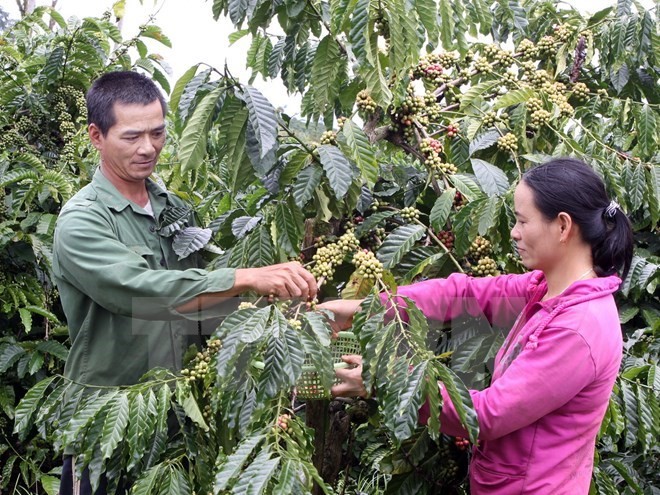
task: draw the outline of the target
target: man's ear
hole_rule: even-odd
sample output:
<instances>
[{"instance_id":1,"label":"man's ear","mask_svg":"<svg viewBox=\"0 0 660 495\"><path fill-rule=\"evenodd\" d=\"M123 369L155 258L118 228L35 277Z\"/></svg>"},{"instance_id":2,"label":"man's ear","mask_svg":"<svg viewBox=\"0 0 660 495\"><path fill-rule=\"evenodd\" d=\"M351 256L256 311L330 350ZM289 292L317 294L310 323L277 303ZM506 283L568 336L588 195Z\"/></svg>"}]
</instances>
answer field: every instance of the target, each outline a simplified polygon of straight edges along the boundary
<instances>
[{"instance_id":1,"label":"man's ear","mask_svg":"<svg viewBox=\"0 0 660 495\"><path fill-rule=\"evenodd\" d=\"M573 221L570 215L564 212L560 212L557 218L558 218L560 233L560 242L566 242L574 229Z\"/></svg>"},{"instance_id":2,"label":"man's ear","mask_svg":"<svg viewBox=\"0 0 660 495\"><path fill-rule=\"evenodd\" d=\"M97 125L91 122L88 127L88 133L90 140L92 144L97 150L101 151L103 139L103 135L101 131Z\"/></svg>"}]
</instances>

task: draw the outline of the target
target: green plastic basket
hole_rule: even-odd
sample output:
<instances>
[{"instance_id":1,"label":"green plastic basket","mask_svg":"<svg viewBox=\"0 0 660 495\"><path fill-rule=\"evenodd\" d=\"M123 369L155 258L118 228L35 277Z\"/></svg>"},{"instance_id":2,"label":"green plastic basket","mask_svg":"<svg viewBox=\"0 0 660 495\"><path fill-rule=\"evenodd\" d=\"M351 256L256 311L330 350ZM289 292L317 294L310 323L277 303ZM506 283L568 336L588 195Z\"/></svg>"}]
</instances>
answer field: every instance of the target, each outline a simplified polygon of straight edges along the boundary
<instances>
[{"instance_id":1,"label":"green plastic basket","mask_svg":"<svg viewBox=\"0 0 660 495\"><path fill-rule=\"evenodd\" d=\"M325 399L330 397L330 390L325 389L321 383L319 374L311 363L307 357L303 365L303 372L296 385L296 393L298 398L307 400L320 399ZM339 333L337 338L332 340L329 348L332 355L334 369L346 368L349 365L341 360L341 356L345 355L361 353L359 342L356 336L351 332L344 331ZM335 379L335 384L339 383L339 379Z\"/></svg>"}]
</instances>

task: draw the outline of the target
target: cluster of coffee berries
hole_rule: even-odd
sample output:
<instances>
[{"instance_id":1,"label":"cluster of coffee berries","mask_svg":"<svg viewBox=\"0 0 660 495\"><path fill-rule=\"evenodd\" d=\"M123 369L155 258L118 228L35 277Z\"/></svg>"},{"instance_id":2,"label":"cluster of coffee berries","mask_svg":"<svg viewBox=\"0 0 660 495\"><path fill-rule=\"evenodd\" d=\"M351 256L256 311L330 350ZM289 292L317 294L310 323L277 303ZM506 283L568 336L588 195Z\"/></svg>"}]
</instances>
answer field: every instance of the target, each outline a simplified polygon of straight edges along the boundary
<instances>
[{"instance_id":1,"label":"cluster of coffee berries","mask_svg":"<svg viewBox=\"0 0 660 495\"><path fill-rule=\"evenodd\" d=\"M0 150L23 150L29 146L28 142L24 135L19 134L19 132L14 128L9 129L0 133Z\"/></svg>"},{"instance_id":2,"label":"cluster of coffee berries","mask_svg":"<svg viewBox=\"0 0 660 495\"><path fill-rule=\"evenodd\" d=\"M238 304L238 310L243 310L251 308L256 308L256 306L254 303L245 301Z\"/></svg>"},{"instance_id":3,"label":"cluster of coffee berries","mask_svg":"<svg viewBox=\"0 0 660 495\"><path fill-rule=\"evenodd\" d=\"M84 93L80 90L68 85L58 88L55 94L55 109L57 114L60 114L65 111L73 112L76 116L76 121L80 124L84 124L87 118L87 110L85 97ZM65 104L64 108L60 105L61 103Z\"/></svg>"},{"instance_id":4,"label":"cluster of coffee berries","mask_svg":"<svg viewBox=\"0 0 660 495\"><path fill-rule=\"evenodd\" d=\"M347 253L353 252L359 248L359 242L352 230L347 230L336 242L328 244L317 249L317 252L313 255L314 266L310 271L317 279L323 277L330 280L334 275L334 267L342 263Z\"/></svg>"},{"instance_id":5,"label":"cluster of coffee berries","mask_svg":"<svg viewBox=\"0 0 660 495\"><path fill-rule=\"evenodd\" d=\"M552 79L550 75L546 70L541 69L539 70L535 70L530 79L534 87L539 88L544 88L545 90L547 84L551 84Z\"/></svg>"},{"instance_id":6,"label":"cluster of coffee berries","mask_svg":"<svg viewBox=\"0 0 660 495\"><path fill-rule=\"evenodd\" d=\"M323 145L337 145L337 133L331 130L322 133L320 140L320 144Z\"/></svg>"},{"instance_id":7,"label":"cluster of coffee berries","mask_svg":"<svg viewBox=\"0 0 660 495\"><path fill-rule=\"evenodd\" d=\"M411 207L405 207L400 210L400 216L405 220L415 220L419 218L420 211L415 208L415 207L409 206Z\"/></svg>"},{"instance_id":8,"label":"cluster of coffee berries","mask_svg":"<svg viewBox=\"0 0 660 495\"><path fill-rule=\"evenodd\" d=\"M478 57L474 62L474 69L480 72L485 73L487 74L492 72L493 71L493 67L491 63L489 62L487 58L483 57Z\"/></svg>"},{"instance_id":9,"label":"cluster of coffee berries","mask_svg":"<svg viewBox=\"0 0 660 495\"><path fill-rule=\"evenodd\" d=\"M459 467L450 450L450 447L446 439L445 441L439 450L439 458L443 459L443 463L439 470L439 476L445 480L454 478L458 475L459 471Z\"/></svg>"},{"instance_id":10,"label":"cluster of coffee berries","mask_svg":"<svg viewBox=\"0 0 660 495\"><path fill-rule=\"evenodd\" d=\"M542 109L532 112L531 117L530 127L533 129L538 129L548 124L549 124L552 115L547 110Z\"/></svg>"},{"instance_id":11,"label":"cluster of coffee berries","mask_svg":"<svg viewBox=\"0 0 660 495\"><path fill-rule=\"evenodd\" d=\"M454 442L454 444L460 451L464 451L468 450L471 444L469 440L462 437L455 437Z\"/></svg>"},{"instance_id":12,"label":"cluster of coffee berries","mask_svg":"<svg viewBox=\"0 0 660 495\"><path fill-rule=\"evenodd\" d=\"M353 257L353 262L356 267L356 273L361 277L367 279L374 280L382 276L383 272L383 267L381 262L376 257L372 251L364 249L356 252Z\"/></svg>"},{"instance_id":13,"label":"cluster of coffee berries","mask_svg":"<svg viewBox=\"0 0 660 495\"><path fill-rule=\"evenodd\" d=\"M456 124L448 124L445 130L447 137L451 137L450 138L454 137L458 135L460 131L458 125Z\"/></svg>"},{"instance_id":14,"label":"cluster of coffee berries","mask_svg":"<svg viewBox=\"0 0 660 495\"><path fill-rule=\"evenodd\" d=\"M482 118L482 125L485 127L492 127L499 119L496 112L492 111L488 111L490 112L486 112Z\"/></svg>"},{"instance_id":15,"label":"cluster of coffee berries","mask_svg":"<svg viewBox=\"0 0 660 495\"><path fill-rule=\"evenodd\" d=\"M386 38L390 38L390 28L388 19L384 15L380 14L376 19L374 25L377 33L382 36Z\"/></svg>"},{"instance_id":16,"label":"cluster of coffee berries","mask_svg":"<svg viewBox=\"0 0 660 495\"><path fill-rule=\"evenodd\" d=\"M344 116L341 116L337 118L337 124L339 129L342 129L344 125L348 120L348 118Z\"/></svg>"},{"instance_id":17,"label":"cluster of coffee berries","mask_svg":"<svg viewBox=\"0 0 660 495\"><path fill-rule=\"evenodd\" d=\"M452 231L448 230L443 230L438 232L437 237L448 250L452 250L455 242L455 237Z\"/></svg>"},{"instance_id":18,"label":"cluster of coffee berries","mask_svg":"<svg viewBox=\"0 0 660 495\"><path fill-rule=\"evenodd\" d=\"M468 256L474 259L479 259L484 257L488 255L492 252L492 246L490 241L478 235L472 243L468 251Z\"/></svg>"},{"instance_id":19,"label":"cluster of coffee berries","mask_svg":"<svg viewBox=\"0 0 660 495\"><path fill-rule=\"evenodd\" d=\"M580 101L586 101L589 95L589 89L585 83L578 82L573 85L572 91L574 97Z\"/></svg>"},{"instance_id":20,"label":"cluster of coffee berries","mask_svg":"<svg viewBox=\"0 0 660 495\"><path fill-rule=\"evenodd\" d=\"M377 108L377 104L366 90L361 90L356 97L356 104L359 112L366 114L371 114L375 112Z\"/></svg>"},{"instance_id":21,"label":"cluster of coffee berries","mask_svg":"<svg viewBox=\"0 0 660 495\"><path fill-rule=\"evenodd\" d=\"M535 111L543 109L543 101L538 98L533 97L529 99L528 99L526 103L527 106L530 112L535 112Z\"/></svg>"},{"instance_id":22,"label":"cluster of coffee berries","mask_svg":"<svg viewBox=\"0 0 660 495\"><path fill-rule=\"evenodd\" d=\"M472 268L473 275L478 276L495 276L499 274L495 261L489 257L486 256L478 260L477 265Z\"/></svg>"},{"instance_id":23,"label":"cluster of coffee berries","mask_svg":"<svg viewBox=\"0 0 660 495\"><path fill-rule=\"evenodd\" d=\"M278 416L276 423L275 428L278 428L286 432L289 428L291 419L291 415L287 413Z\"/></svg>"},{"instance_id":24,"label":"cluster of coffee berries","mask_svg":"<svg viewBox=\"0 0 660 495\"><path fill-rule=\"evenodd\" d=\"M181 372L188 382L204 378L208 372L209 367L209 363L214 355L218 352L221 347L221 341L218 339L212 339L208 341L207 347L203 352L198 352L195 358L190 363L188 368L183 369Z\"/></svg>"},{"instance_id":25,"label":"cluster of coffee berries","mask_svg":"<svg viewBox=\"0 0 660 495\"><path fill-rule=\"evenodd\" d=\"M428 137L423 139L420 144L420 151L426 155L438 154L443 152L443 146L440 141L433 138Z\"/></svg>"},{"instance_id":26,"label":"cluster of coffee berries","mask_svg":"<svg viewBox=\"0 0 660 495\"><path fill-rule=\"evenodd\" d=\"M523 39L519 44L517 50L520 53L523 60L529 60L535 58L538 52L535 44L531 40L527 39Z\"/></svg>"},{"instance_id":27,"label":"cluster of coffee berries","mask_svg":"<svg viewBox=\"0 0 660 495\"><path fill-rule=\"evenodd\" d=\"M498 149L504 151L514 153L516 152L518 148L517 141L517 137L512 133L508 133L498 139L497 144Z\"/></svg>"},{"instance_id":28,"label":"cluster of coffee berries","mask_svg":"<svg viewBox=\"0 0 660 495\"><path fill-rule=\"evenodd\" d=\"M509 89L516 88L519 84L518 78L518 74L508 70L502 73L502 84Z\"/></svg>"},{"instance_id":29,"label":"cluster of coffee berries","mask_svg":"<svg viewBox=\"0 0 660 495\"><path fill-rule=\"evenodd\" d=\"M576 29L572 26L568 24L564 24L557 26L555 26L554 31L556 39L561 42L565 42L575 33Z\"/></svg>"},{"instance_id":30,"label":"cluster of coffee berries","mask_svg":"<svg viewBox=\"0 0 660 495\"><path fill-rule=\"evenodd\" d=\"M456 211L458 211L466 204L465 199L463 195L458 191L457 190L454 198L453 205Z\"/></svg>"},{"instance_id":31,"label":"cluster of coffee berries","mask_svg":"<svg viewBox=\"0 0 660 495\"><path fill-rule=\"evenodd\" d=\"M488 61L507 66L514 62L513 54L509 51L502 49L496 45L491 44L487 45L483 49L483 55Z\"/></svg>"},{"instance_id":32,"label":"cluster of coffee berries","mask_svg":"<svg viewBox=\"0 0 660 495\"><path fill-rule=\"evenodd\" d=\"M608 95L607 89L601 88L597 90L597 95L600 97L607 97Z\"/></svg>"},{"instance_id":33,"label":"cluster of coffee berries","mask_svg":"<svg viewBox=\"0 0 660 495\"><path fill-rule=\"evenodd\" d=\"M547 55L551 55L556 53L557 45L557 41L554 36L546 35L541 38L537 44L536 48L537 48L539 56Z\"/></svg>"},{"instance_id":34,"label":"cluster of coffee berries","mask_svg":"<svg viewBox=\"0 0 660 495\"><path fill-rule=\"evenodd\" d=\"M295 330L299 331L302 327L302 322L299 320L292 318L293 319L288 319L288 325Z\"/></svg>"}]
</instances>

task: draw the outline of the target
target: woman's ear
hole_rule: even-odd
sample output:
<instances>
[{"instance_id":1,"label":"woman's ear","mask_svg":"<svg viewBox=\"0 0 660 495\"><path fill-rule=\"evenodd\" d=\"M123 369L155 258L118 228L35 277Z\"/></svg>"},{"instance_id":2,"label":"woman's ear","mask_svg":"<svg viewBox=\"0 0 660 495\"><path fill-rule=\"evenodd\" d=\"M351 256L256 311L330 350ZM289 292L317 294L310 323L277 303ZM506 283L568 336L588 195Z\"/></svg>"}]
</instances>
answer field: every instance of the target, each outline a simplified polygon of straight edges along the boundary
<instances>
[{"instance_id":1,"label":"woman's ear","mask_svg":"<svg viewBox=\"0 0 660 495\"><path fill-rule=\"evenodd\" d=\"M574 227L572 219L570 215L564 212L559 212L557 219L559 223L560 237L560 243L566 243L574 230Z\"/></svg>"}]
</instances>

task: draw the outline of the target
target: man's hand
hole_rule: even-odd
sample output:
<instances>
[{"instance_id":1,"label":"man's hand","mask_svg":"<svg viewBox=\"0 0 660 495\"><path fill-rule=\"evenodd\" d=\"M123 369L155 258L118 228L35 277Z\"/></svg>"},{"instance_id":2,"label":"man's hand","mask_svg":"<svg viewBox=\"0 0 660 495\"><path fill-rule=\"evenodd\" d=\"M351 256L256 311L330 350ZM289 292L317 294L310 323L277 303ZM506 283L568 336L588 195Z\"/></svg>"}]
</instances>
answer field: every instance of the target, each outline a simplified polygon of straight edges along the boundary
<instances>
[{"instance_id":1,"label":"man's hand","mask_svg":"<svg viewBox=\"0 0 660 495\"><path fill-rule=\"evenodd\" d=\"M307 300L313 299L317 293L317 285L314 276L309 272L298 262L290 262L259 268L236 269L234 288L237 292L253 291L263 296L271 296L284 299L301 298Z\"/></svg>"},{"instance_id":2,"label":"man's hand","mask_svg":"<svg viewBox=\"0 0 660 495\"><path fill-rule=\"evenodd\" d=\"M344 355L341 359L350 365L348 368L338 369L334 372L341 382L331 388L331 393L333 397L361 397L366 398L368 394L362 378L362 357L358 355Z\"/></svg>"}]
</instances>

